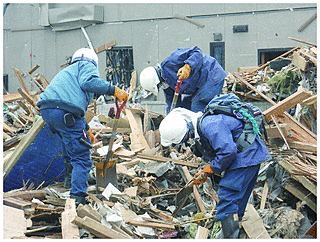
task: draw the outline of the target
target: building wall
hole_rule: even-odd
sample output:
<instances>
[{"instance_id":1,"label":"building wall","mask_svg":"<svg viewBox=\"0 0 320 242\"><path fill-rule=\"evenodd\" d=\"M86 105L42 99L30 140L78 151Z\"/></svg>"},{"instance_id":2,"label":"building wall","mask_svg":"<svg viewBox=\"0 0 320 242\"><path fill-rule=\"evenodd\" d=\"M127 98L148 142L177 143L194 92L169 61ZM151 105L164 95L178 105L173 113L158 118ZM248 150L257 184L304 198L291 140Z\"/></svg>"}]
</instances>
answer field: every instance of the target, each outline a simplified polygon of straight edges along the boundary
<instances>
[{"instance_id":1,"label":"building wall","mask_svg":"<svg viewBox=\"0 0 320 242\"><path fill-rule=\"evenodd\" d=\"M210 43L215 41L213 33L222 33L222 42L225 42L225 68L227 72L237 71L238 67L258 65L258 49L295 47L302 44L287 38L292 37L315 43L317 42L317 25L316 20L301 32L297 31L317 10L317 3L274 3L270 4L262 3L244 3L240 4L232 3L202 3L198 4L192 3L181 4L157 3L148 4L144 3L116 3L102 4L95 4L103 7L103 23L96 24L85 27L94 47L98 47L113 40L117 41L115 46L133 46L134 66L138 74L146 67L160 62L168 56L174 49L198 45L205 53L210 54ZM72 6L72 4L66 4L10 3L3 17L3 73L9 75L9 92L14 93L21 86L11 67L18 68L22 73L27 71L37 64L41 65L38 72L44 75L50 81L69 57L79 48L89 46L80 28L66 31L53 31L49 24L47 9ZM102 52L98 54L100 75L105 80L106 53ZM183 20L172 18L176 14L184 15L205 26L202 28ZM248 25L249 29L248 33L233 33L232 29L234 25ZM28 77L24 77L25 81L30 90L38 90ZM163 94L158 100L163 98Z\"/></svg>"}]
</instances>

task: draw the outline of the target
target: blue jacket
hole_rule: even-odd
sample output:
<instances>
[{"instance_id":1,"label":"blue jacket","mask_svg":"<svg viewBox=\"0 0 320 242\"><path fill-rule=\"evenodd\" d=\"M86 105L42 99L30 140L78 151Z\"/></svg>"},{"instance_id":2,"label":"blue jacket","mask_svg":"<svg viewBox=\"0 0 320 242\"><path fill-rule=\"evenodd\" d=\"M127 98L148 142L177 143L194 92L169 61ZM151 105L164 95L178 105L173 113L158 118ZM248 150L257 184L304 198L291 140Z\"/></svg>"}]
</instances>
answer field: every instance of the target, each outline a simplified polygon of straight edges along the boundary
<instances>
[{"instance_id":1,"label":"blue jacket","mask_svg":"<svg viewBox=\"0 0 320 242\"><path fill-rule=\"evenodd\" d=\"M114 93L115 87L108 82L105 81L100 78L98 70L92 62L83 61L79 61L60 71L54 78L44 92L40 95L40 99L37 103L37 105L40 109L56 108L64 110L72 113L79 118L84 116L88 105L95 94L101 95L104 94L113 95Z\"/></svg>"},{"instance_id":2,"label":"blue jacket","mask_svg":"<svg viewBox=\"0 0 320 242\"><path fill-rule=\"evenodd\" d=\"M185 106L183 107L195 112L202 111L206 105L215 95L220 94L223 86L224 80L227 75L221 66L214 57L202 53L201 49L198 47L192 47L194 48L177 49L167 58L161 63L161 76L170 87L164 90L166 98L167 106L170 108L177 81L177 71L185 64L190 64L191 70L189 77L185 80L183 80L180 91L180 94L187 94L191 95L192 102L198 102L196 103L204 102L200 105L192 105L189 108Z\"/></svg>"},{"instance_id":3,"label":"blue jacket","mask_svg":"<svg viewBox=\"0 0 320 242\"><path fill-rule=\"evenodd\" d=\"M209 115L203 118L200 129L212 148L216 152L208 153L205 157L211 162L211 169L218 174L225 170L230 170L245 167L256 165L268 160L271 158L266 146L261 138L257 137L256 139L249 148L240 153L237 153L237 146L235 142L240 135L243 129L243 125L241 121L228 115L219 114L217 115Z\"/></svg>"}]
</instances>

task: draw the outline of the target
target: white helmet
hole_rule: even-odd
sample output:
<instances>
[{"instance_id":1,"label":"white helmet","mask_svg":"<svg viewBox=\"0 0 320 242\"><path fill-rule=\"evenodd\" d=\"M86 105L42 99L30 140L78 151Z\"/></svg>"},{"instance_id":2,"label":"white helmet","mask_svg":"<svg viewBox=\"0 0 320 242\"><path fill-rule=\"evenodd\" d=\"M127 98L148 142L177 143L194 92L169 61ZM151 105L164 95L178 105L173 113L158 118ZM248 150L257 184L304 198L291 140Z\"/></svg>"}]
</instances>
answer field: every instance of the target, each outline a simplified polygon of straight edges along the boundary
<instances>
[{"instance_id":1,"label":"white helmet","mask_svg":"<svg viewBox=\"0 0 320 242\"><path fill-rule=\"evenodd\" d=\"M157 84L161 82L160 81L157 73L154 67L147 67L141 72L140 77L140 83L143 89L144 89L151 92L152 93L157 96L158 95L158 91Z\"/></svg>"},{"instance_id":2,"label":"white helmet","mask_svg":"<svg viewBox=\"0 0 320 242\"><path fill-rule=\"evenodd\" d=\"M71 63L73 63L77 61L82 60L92 62L97 68L98 66L98 57L96 53L92 50L88 48L83 48L79 49L73 54Z\"/></svg>"},{"instance_id":3,"label":"white helmet","mask_svg":"<svg viewBox=\"0 0 320 242\"><path fill-rule=\"evenodd\" d=\"M171 112L164 118L160 124L159 129L161 140L161 144L164 146L168 146L172 144L179 144L183 139L186 135L189 130L187 122L180 113L173 113Z\"/></svg>"}]
</instances>

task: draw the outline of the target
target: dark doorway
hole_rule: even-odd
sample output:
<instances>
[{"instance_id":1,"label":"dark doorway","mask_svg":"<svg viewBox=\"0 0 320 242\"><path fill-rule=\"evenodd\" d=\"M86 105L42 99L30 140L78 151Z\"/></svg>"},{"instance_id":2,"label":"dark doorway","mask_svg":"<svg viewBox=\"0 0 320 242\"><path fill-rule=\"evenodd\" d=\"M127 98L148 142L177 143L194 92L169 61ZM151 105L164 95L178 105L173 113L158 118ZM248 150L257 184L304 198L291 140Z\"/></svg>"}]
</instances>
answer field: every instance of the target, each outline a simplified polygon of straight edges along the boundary
<instances>
[{"instance_id":1,"label":"dark doorway","mask_svg":"<svg viewBox=\"0 0 320 242\"><path fill-rule=\"evenodd\" d=\"M287 48L281 48L263 49L258 49L258 65L264 64L271 60L272 60L286 52L294 48L295 47L289 47Z\"/></svg>"},{"instance_id":2,"label":"dark doorway","mask_svg":"<svg viewBox=\"0 0 320 242\"><path fill-rule=\"evenodd\" d=\"M114 47L110 50L106 50L106 79L112 83L113 85L117 85L120 88L126 88L130 86L131 73L134 69L133 56L133 51L132 47Z\"/></svg>"},{"instance_id":3,"label":"dark doorway","mask_svg":"<svg viewBox=\"0 0 320 242\"><path fill-rule=\"evenodd\" d=\"M210 44L210 56L213 56L219 63L223 68L224 70L225 68L225 42L213 42L211 43Z\"/></svg>"}]
</instances>

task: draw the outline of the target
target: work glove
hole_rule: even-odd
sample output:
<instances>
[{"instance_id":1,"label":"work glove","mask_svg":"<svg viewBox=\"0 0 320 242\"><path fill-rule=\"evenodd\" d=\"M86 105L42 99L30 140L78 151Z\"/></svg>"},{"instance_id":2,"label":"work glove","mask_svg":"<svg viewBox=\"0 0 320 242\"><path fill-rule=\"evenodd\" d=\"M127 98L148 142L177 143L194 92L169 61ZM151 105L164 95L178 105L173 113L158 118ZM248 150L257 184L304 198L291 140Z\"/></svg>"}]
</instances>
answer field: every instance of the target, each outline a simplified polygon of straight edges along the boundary
<instances>
[{"instance_id":1,"label":"work glove","mask_svg":"<svg viewBox=\"0 0 320 242\"><path fill-rule=\"evenodd\" d=\"M177 77L178 75L180 80L184 80L188 78L190 74L191 70L191 66L190 68L189 64L186 64L178 70L177 75Z\"/></svg>"},{"instance_id":2,"label":"work glove","mask_svg":"<svg viewBox=\"0 0 320 242\"><path fill-rule=\"evenodd\" d=\"M117 87L115 87L115 89L114 96L121 102L126 101L128 98L128 94L123 90Z\"/></svg>"},{"instance_id":3,"label":"work glove","mask_svg":"<svg viewBox=\"0 0 320 242\"><path fill-rule=\"evenodd\" d=\"M91 144L94 144L95 142L95 138L92 132L91 128L89 128L87 132L90 140Z\"/></svg>"},{"instance_id":4,"label":"work glove","mask_svg":"<svg viewBox=\"0 0 320 242\"><path fill-rule=\"evenodd\" d=\"M193 181L195 185L199 185L203 183L207 180L208 175L214 173L211 168L209 163L208 165L207 165L197 173L194 175L193 180Z\"/></svg>"}]
</instances>

